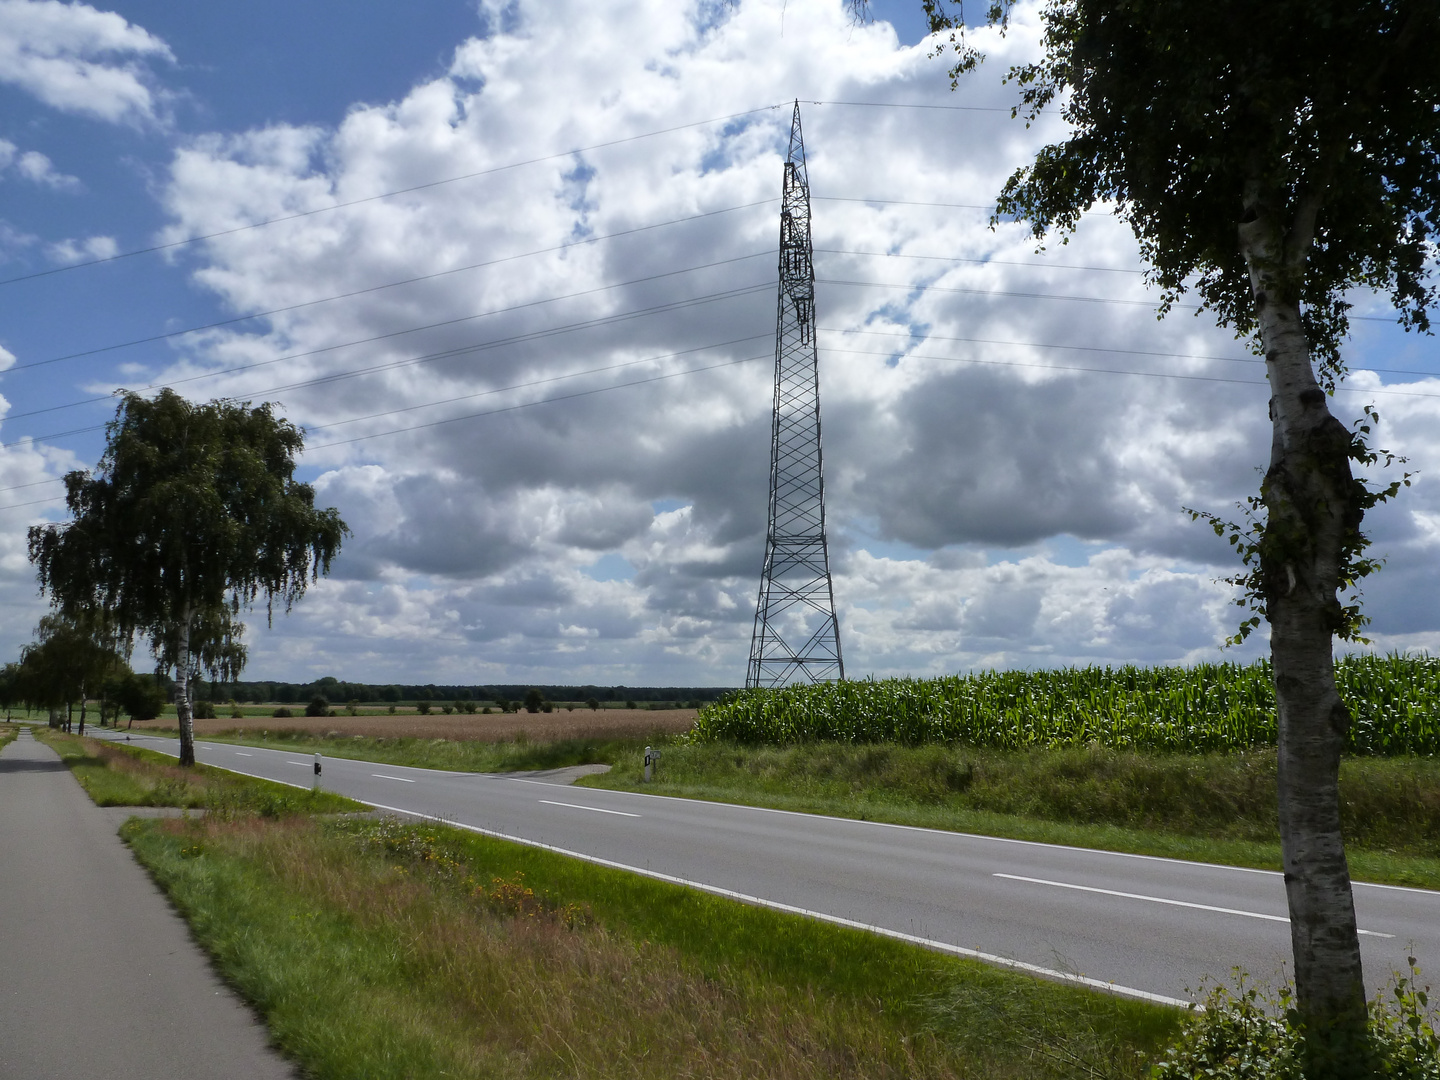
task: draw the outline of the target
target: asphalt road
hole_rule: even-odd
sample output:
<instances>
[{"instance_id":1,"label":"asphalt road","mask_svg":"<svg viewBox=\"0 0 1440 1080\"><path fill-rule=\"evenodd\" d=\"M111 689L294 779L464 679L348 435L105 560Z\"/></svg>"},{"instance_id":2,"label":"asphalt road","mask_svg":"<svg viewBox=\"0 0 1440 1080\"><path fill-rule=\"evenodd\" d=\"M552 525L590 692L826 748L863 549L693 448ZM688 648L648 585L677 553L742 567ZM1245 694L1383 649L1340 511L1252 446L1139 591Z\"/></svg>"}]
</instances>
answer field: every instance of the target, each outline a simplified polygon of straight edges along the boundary
<instances>
[{"instance_id":1,"label":"asphalt road","mask_svg":"<svg viewBox=\"0 0 1440 1080\"><path fill-rule=\"evenodd\" d=\"M24 732L0 754L0 1078L18 1080L284 1080L296 1074L268 1045L267 1030L213 971L185 925L115 833L121 816L94 806L56 754Z\"/></svg>"},{"instance_id":2,"label":"asphalt road","mask_svg":"<svg viewBox=\"0 0 1440 1080\"><path fill-rule=\"evenodd\" d=\"M739 898L916 941L928 946L1161 1000L1190 1001L1204 979L1226 980L1235 966L1264 981L1278 976L1291 955L1282 880L1276 873L642 794L586 789L533 777L445 772L325 757L322 786L379 808L423 816ZM1355 893L1367 978L1377 990L1414 955L1425 974L1440 975L1440 892L1357 883ZM200 742L196 754L203 763L301 786L312 784L312 757L294 752ZM135 736L141 745L177 754L174 739Z\"/></svg>"}]
</instances>

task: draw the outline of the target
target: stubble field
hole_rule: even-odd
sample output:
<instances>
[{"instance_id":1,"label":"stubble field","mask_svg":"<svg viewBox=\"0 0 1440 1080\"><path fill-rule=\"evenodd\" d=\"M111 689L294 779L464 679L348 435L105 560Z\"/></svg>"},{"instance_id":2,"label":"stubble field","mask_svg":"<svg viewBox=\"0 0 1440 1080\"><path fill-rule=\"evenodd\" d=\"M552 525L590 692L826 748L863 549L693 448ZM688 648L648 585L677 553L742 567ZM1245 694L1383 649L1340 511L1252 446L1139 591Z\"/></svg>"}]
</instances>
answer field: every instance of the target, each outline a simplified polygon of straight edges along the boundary
<instances>
[{"instance_id":1,"label":"stubble field","mask_svg":"<svg viewBox=\"0 0 1440 1080\"><path fill-rule=\"evenodd\" d=\"M194 721L197 734L211 736L222 734L301 733L318 736L335 734L380 739L405 738L497 742L517 740L543 741L639 738L655 734L677 734L692 728L697 710L604 709L596 711L577 708L572 712L493 714L374 715L277 718L269 715ZM136 730L176 731L176 722L172 716L134 725Z\"/></svg>"}]
</instances>

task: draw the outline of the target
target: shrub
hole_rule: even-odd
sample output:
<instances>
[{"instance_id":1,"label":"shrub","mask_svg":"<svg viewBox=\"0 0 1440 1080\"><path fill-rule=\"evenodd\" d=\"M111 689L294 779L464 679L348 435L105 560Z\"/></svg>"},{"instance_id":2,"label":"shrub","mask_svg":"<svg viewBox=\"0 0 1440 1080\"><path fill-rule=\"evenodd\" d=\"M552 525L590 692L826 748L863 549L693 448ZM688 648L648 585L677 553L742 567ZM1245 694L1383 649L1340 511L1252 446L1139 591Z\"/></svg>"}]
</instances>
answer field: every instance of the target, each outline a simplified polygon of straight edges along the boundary
<instances>
[{"instance_id":1,"label":"shrub","mask_svg":"<svg viewBox=\"0 0 1440 1080\"><path fill-rule=\"evenodd\" d=\"M237 702L231 701L231 718L240 719L244 717L244 711Z\"/></svg>"},{"instance_id":2,"label":"shrub","mask_svg":"<svg viewBox=\"0 0 1440 1080\"><path fill-rule=\"evenodd\" d=\"M194 719L216 719L216 714L213 702L202 699L194 702L192 709L192 715Z\"/></svg>"},{"instance_id":3,"label":"shrub","mask_svg":"<svg viewBox=\"0 0 1440 1080\"><path fill-rule=\"evenodd\" d=\"M432 707L432 703L428 701L418 701L416 705L417 712L421 715L428 715Z\"/></svg>"},{"instance_id":4,"label":"shrub","mask_svg":"<svg viewBox=\"0 0 1440 1080\"><path fill-rule=\"evenodd\" d=\"M347 703L346 710L349 716L356 716L359 712L359 703L358 699L352 699Z\"/></svg>"},{"instance_id":5,"label":"shrub","mask_svg":"<svg viewBox=\"0 0 1440 1080\"><path fill-rule=\"evenodd\" d=\"M330 715L330 704L327 698L322 695L318 695L309 702L305 709L305 716L310 717L326 717Z\"/></svg>"},{"instance_id":6,"label":"shrub","mask_svg":"<svg viewBox=\"0 0 1440 1080\"><path fill-rule=\"evenodd\" d=\"M532 714L539 712L545 703L543 696L538 689L533 688L528 690L524 698L524 707L526 711Z\"/></svg>"},{"instance_id":7,"label":"shrub","mask_svg":"<svg viewBox=\"0 0 1440 1080\"><path fill-rule=\"evenodd\" d=\"M393 703L388 706L388 714L393 715L396 713L396 707Z\"/></svg>"},{"instance_id":8,"label":"shrub","mask_svg":"<svg viewBox=\"0 0 1440 1080\"><path fill-rule=\"evenodd\" d=\"M1243 974L1237 974L1235 991L1219 985L1207 996L1203 1011L1193 1014L1178 1039L1152 1071L1153 1080L1189 1080L1200 1076L1212 1080L1304 1080L1301 1040L1291 987L1284 987L1273 996L1245 986ZM1415 957L1409 958L1411 977L1396 977L1388 994L1381 993L1370 1003L1370 1026L1378 1074L1396 1080L1440 1080L1440 1039L1435 1030L1436 1016L1429 1006L1427 988L1419 987Z\"/></svg>"},{"instance_id":9,"label":"shrub","mask_svg":"<svg viewBox=\"0 0 1440 1080\"><path fill-rule=\"evenodd\" d=\"M272 715L274 718L289 718L293 716L292 710L287 707L282 706L274 709Z\"/></svg>"},{"instance_id":10,"label":"shrub","mask_svg":"<svg viewBox=\"0 0 1440 1080\"><path fill-rule=\"evenodd\" d=\"M599 703L597 699L593 697L586 699L585 705L593 711L598 711Z\"/></svg>"},{"instance_id":11,"label":"shrub","mask_svg":"<svg viewBox=\"0 0 1440 1080\"><path fill-rule=\"evenodd\" d=\"M496 705L501 713L509 713L511 710L511 702L505 698L498 698L496 701Z\"/></svg>"},{"instance_id":12,"label":"shrub","mask_svg":"<svg viewBox=\"0 0 1440 1080\"><path fill-rule=\"evenodd\" d=\"M625 709L633 710L637 708L637 703L633 700L625 700Z\"/></svg>"}]
</instances>

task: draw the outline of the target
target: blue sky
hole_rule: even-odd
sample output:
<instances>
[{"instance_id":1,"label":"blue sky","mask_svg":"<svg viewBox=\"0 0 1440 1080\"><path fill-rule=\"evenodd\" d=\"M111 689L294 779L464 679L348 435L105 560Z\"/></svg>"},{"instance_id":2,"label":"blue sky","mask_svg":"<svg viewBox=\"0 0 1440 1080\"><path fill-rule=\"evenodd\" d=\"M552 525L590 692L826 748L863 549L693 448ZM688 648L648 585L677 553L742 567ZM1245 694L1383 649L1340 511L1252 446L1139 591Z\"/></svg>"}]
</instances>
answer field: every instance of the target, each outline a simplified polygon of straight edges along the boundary
<instances>
[{"instance_id":1,"label":"blue sky","mask_svg":"<svg viewBox=\"0 0 1440 1080\"><path fill-rule=\"evenodd\" d=\"M1225 512L1253 486L1267 446L1263 384L1243 342L1186 313L1156 323L1130 235L1104 213L1088 217L1071 245L1040 255L1020 228L988 229L984 209L1006 176L1060 128L1011 124L1003 70L1037 48L1031 9L957 94L929 47L918 2L874 2L875 22L857 27L840 0L739 0L738 4L455 2L194 5L0 0L0 278L44 275L0 286L0 391L7 406L0 428L0 651L14 655L43 611L24 552L24 527L60 516L55 478L98 457L113 388L173 384L194 395L273 399L311 434L302 472L357 530L331 576L274 629L251 625L253 677L400 680L732 684L742 679L763 538L776 193L791 98L802 98L815 211L828 486L842 630L852 674L956 671L978 666L1213 660L1237 613L1226 602L1227 551L1179 510L1189 504ZM1380 440L1410 456L1421 483L1373 521L1378 549L1392 561L1368 592L1380 647L1433 647L1440 519L1436 343L1360 320L1350 362L1397 372L1358 375L1336 409L1349 417L1371 399L1385 418ZM320 213L151 254L66 270L73 261L242 226L300 210ZM426 280L178 338L116 345L413 277ZM487 175L389 199L385 192L480 171ZM1385 305L1358 296L1359 312L1383 317Z\"/></svg>"}]
</instances>

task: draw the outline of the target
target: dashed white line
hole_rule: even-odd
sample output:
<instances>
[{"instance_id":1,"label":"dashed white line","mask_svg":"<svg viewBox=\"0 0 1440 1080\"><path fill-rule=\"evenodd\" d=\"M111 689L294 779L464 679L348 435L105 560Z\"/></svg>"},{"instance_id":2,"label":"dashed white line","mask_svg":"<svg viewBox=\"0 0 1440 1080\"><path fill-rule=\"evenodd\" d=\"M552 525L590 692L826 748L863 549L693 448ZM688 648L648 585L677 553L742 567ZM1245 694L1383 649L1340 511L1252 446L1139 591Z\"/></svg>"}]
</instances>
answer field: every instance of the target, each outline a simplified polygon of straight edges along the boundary
<instances>
[{"instance_id":1,"label":"dashed white line","mask_svg":"<svg viewBox=\"0 0 1440 1080\"><path fill-rule=\"evenodd\" d=\"M1284 923L1290 923L1289 917L1240 909L1235 909L1142 894L1133 893L1004 873L994 873L994 877L1060 888L1181 907ZM1357 932L1362 935L1391 938L1395 935L1361 929Z\"/></svg>"},{"instance_id":2,"label":"dashed white line","mask_svg":"<svg viewBox=\"0 0 1440 1080\"><path fill-rule=\"evenodd\" d=\"M236 755L238 756L253 757L254 755L252 754L236 751Z\"/></svg>"},{"instance_id":3,"label":"dashed white line","mask_svg":"<svg viewBox=\"0 0 1440 1080\"><path fill-rule=\"evenodd\" d=\"M294 765L305 766L311 764L310 762L298 761L287 759L287 763Z\"/></svg>"},{"instance_id":4,"label":"dashed white line","mask_svg":"<svg viewBox=\"0 0 1440 1080\"><path fill-rule=\"evenodd\" d=\"M415 783L415 780L391 775L385 774L371 774L372 777L395 780L410 783Z\"/></svg>"},{"instance_id":5,"label":"dashed white line","mask_svg":"<svg viewBox=\"0 0 1440 1080\"><path fill-rule=\"evenodd\" d=\"M545 804L563 807L585 810L607 814L637 818L642 816L638 814L590 806L542 799L537 801Z\"/></svg>"}]
</instances>

